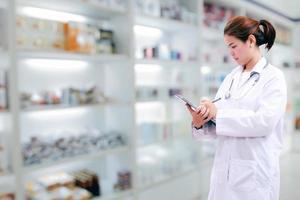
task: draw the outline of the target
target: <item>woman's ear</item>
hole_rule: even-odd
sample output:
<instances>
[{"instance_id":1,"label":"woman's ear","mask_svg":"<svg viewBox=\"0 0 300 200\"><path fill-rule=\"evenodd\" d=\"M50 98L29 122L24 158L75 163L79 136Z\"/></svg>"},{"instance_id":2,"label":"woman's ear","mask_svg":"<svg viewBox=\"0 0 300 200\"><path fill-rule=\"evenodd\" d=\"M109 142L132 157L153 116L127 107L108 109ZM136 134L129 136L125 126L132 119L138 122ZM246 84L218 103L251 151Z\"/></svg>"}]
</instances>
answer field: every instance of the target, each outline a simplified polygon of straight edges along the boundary
<instances>
[{"instance_id":1,"label":"woman's ear","mask_svg":"<svg viewBox=\"0 0 300 200\"><path fill-rule=\"evenodd\" d=\"M250 34L248 38L249 43L251 48L256 46L256 39L254 35L252 34Z\"/></svg>"}]
</instances>

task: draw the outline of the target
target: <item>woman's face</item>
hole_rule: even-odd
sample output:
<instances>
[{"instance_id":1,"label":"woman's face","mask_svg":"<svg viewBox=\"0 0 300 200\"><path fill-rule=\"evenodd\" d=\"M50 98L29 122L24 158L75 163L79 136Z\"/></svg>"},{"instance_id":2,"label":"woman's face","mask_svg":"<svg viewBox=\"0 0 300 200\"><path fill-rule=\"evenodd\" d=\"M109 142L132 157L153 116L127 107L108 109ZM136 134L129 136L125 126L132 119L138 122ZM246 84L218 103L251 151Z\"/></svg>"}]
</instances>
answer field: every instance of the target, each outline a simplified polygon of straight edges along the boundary
<instances>
[{"instance_id":1,"label":"woman's face","mask_svg":"<svg viewBox=\"0 0 300 200\"><path fill-rule=\"evenodd\" d=\"M224 35L224 41L225 43L228 47L230 54L235 61L240 65L244 65L249 62L251 56L251 51L249 39L245 42L243 42L237 38L233 36L228 35Z\"/></svg>"}]
</instances>

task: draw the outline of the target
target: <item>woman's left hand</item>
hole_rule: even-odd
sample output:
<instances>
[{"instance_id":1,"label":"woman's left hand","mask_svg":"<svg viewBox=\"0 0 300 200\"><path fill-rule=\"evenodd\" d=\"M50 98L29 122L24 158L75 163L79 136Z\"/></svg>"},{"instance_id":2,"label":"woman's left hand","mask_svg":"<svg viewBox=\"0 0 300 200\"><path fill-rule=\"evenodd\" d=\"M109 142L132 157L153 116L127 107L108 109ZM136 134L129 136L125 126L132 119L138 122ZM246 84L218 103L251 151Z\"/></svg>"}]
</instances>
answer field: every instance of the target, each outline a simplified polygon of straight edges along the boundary
<instances>
[{"instance_id":1,"label":"woman's left hand","mask_svg":"<svg viewBox=\"0 0 300 200\"><path fill-rule=\"evenodd\" d=\"M207 121L208 121L212 119L216 118L217 110L217 108L214 103L213 103L209 100L203 100L202 99L201 104L204 106L209 110L209 114L206 120Z\"/></svg>"}]
</instances>

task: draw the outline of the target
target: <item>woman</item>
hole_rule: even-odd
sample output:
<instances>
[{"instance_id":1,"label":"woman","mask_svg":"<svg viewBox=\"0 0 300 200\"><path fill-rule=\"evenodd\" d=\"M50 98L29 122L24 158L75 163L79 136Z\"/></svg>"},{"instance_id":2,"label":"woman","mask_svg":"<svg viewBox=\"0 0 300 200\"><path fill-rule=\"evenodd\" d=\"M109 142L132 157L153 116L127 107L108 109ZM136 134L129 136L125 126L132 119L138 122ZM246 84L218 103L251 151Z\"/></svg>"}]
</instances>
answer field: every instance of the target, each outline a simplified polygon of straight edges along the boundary
<instances>
[{"instance_id":1,"label":"woman","mask_svg":"<svg viewBox=\"0 0 300 200\"><path fill-rule=\"evenodd\" d=\"M193 135L196 139L207 138L217 138L217 146L211 178L210 190L208 200L279 200L279 187L280 183L279 162L280 150L282 146L283 128L284 116L287 98L287 93L286 84L283 73L268 62L266 58L262 57L259 46L266 44L266 48L270 50L274 42L276 33L274 28L268 21L264 20L257 21L248 17L238 16L231 19L227 24L224 30L224 40L229 49L231 55L240 66L234 68L230 74L226 76L217 93L216 98L221 100L214 103L208 100L202 101L199 107L194 110L187 106L192 116ZM211 119L215 119L216 124L212 123Z\"/></svg>"}]
</instances>

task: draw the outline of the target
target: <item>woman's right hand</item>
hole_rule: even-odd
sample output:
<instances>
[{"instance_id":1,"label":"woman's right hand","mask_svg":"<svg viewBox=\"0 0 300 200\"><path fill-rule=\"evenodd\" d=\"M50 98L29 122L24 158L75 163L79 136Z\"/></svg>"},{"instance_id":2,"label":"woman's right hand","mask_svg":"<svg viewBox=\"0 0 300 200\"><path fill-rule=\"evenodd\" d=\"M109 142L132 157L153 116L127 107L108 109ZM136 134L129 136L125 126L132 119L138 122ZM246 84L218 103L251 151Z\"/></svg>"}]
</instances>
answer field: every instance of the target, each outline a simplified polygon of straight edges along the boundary
<instances>
[{"instance_id":1,"label":"woman's right hand","mask_svg":"<svg viewBox=\"0 0 300 200\"><path fill-rule=\"evenodd\" d=\"M186 105L192 117L192 123L194 127L199 128L203 126L209 119L207 119L209 115L209 109L205 106L202 104L195 110L194 110L188 105Z\"/></svg>"}]
</instances>

